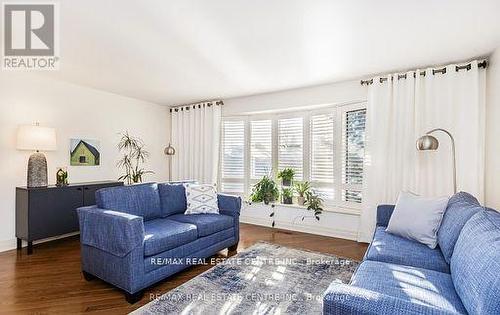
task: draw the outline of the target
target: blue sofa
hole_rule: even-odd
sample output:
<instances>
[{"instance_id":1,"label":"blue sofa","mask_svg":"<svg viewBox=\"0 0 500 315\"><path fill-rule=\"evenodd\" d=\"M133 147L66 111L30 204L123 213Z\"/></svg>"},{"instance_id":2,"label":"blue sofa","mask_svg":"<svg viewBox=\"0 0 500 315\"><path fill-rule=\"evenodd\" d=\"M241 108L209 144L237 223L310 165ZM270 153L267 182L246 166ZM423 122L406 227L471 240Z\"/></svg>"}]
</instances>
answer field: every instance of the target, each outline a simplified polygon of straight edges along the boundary
<instances>
[{"instance_id":1,"label":"blue sofa","mask_svg":"<svg viewBox=\"0 0 500 315\"><path fill-rule=\"evenodd\" d=\"M438 233L438 248L431 249L425 245L387 233L385 230L394 209L393 205L382 205L378 207L376 232L363 260L351 280L350 284L332 283L325 293L323 301L324 314L500 314L500 212L482 207L476 199L468 193L460 192L450 199Z\"/></svg>"},{"instance_id":2,"label":"blue sofa","mask_svg":"<svg viewBox=\"0 0 500 315\"><path fill-rule=\"evenodd\" d=\"M232 251L236 249L239 239L239 216L241 205L241 198L222 194L217 195L220 214L201 214L183 215L186 208L185 190L183 184L158 184L154 183L101 189L96 192L96 206L77 208L80 227L82 273L87 281L97 277L123 290L127 299L131 304L137 301L143 296L143 289L184 269L189 266L213 255L224 248L228 248Z\"/></svg>"}]
</instances>

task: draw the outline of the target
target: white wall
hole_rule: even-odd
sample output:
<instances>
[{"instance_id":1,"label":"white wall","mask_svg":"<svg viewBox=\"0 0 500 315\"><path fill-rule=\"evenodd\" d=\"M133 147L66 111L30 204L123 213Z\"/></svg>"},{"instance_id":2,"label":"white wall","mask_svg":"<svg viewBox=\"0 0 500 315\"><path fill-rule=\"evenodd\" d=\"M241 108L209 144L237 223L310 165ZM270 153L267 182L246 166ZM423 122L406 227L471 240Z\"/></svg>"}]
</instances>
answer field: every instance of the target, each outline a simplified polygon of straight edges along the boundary
<instances>
[{"instance_id":1,"label":"white wall","mask_svg":"<svg viewBox=\"0 0 500 315\"><path fill-rule=\"evenodd\" d=\"M168 179L167 161L162 149L168 144L169 122L167 108L155 104L47 78L33 73L1 71L0 76L0 224L0 250L15 247L15 186L26 186L26 176L27 162L30 152L16 150L16 132L19 124L30 124L37 121L43 126L56 127L58 146L57 151L47 152L49 183L54 183L56 167L68 166L70 182L105 180L116 180L121 172L115 167L119 156L116 146L119 139L118 132L128 130L132 135L140 137L144 140L151 155L147 168L156 173L145 178L146 181L159 181ZM100 140L101 150L101 165L96 167L69 167L69 138L86 138Z\"/></svg>"},{"instance_id":2,"label":"white wall","mask_svg":"<svg viewBox=\"0 0 500 315\"><path fill-rule=\"evenodd\" d=\"M340 83L324 85L245 97L224 100L223 116L230 116L263 112L298 110L306 107L339 104L345 104L355 102L366 101L367 95L367 86L361 86L359 81L349 81ZM305 210L297 207L281 206L275 206L275 219L276 227L304 232L356 240L359 222L359 215L352 211L350 214L345 213L346 209L331 208L320 216L320 221L311 218L301 221L302 215L311 215ZM270 207L257 203L250 205L244 205L241 211L241 222L271 226Z\"/></svg>"},{"instance_id":3,"label":"white wall","mask_svg":"<svg viewBox=\"0 0 500 315\"><path fill-rule=\"evenodd\" d=\"M301 107L340 104L359 101L365 101L367 97L367 90L366 86L361 86L359 80L354 81L350 81L291 90L279 92L262 94L248 97L235 98L224 100L223 112L223 116L239 115L251 113L272 111L295 110L303 108Z\"/></svg>"},{"instance_id":4,"label":"white wall","mask_svg":"<svg viewBox=\"0 0 500 315\"><path fill-rule=\"evenodd\" d=\"M489 65L487 75L487 87L486 110L486 160L485 171L485 202L486 206L494 208L500 211L500 47L495 50L489 60Z\"/></svg>"}]
</instances>

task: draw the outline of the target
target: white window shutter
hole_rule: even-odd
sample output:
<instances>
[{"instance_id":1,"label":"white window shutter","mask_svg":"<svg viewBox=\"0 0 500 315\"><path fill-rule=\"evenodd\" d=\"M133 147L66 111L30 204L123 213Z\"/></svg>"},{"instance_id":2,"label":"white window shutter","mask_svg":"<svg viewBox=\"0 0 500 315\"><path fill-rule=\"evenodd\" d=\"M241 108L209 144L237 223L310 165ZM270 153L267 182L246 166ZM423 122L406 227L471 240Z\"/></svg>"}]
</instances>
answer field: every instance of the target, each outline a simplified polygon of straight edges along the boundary
<instances>
[{"instance_id":1,"label":"white window shutter","mask_svg":"<svg viewBox=\"0 0 500 315\"><path fill-rule=\"evenodd\" d=\"M260 179L264 176L272 176L272 120L257 120L250 122L250 134L251 132L250 141L250 173L251 179Z\"/></svg>"},{"instance_id":2,"label":"white window shutter","mask_svg":"<svg viewBox=\"0 0 500 315\"><path fill-rule=\"evenodd\" d=\"M334 167L335 163L334 142L334 114L332 113L318 114L311 115L310 120L310 180L313 186L323 199L328 200L334 200Z\"/></svg>"},{"instance_id":3,"label":"white window shutter","mask_svg":"<svg viewBox=\"0 0 500 315\"><path fill-rule=\"evenodd\" d=\"M224 120L222 126L222 146L221 169L221 190L225 192L244 193L244 176L245 172L244 168L245 152L245 122L241 120Z\"/></svg>"},{"instance_id":4,"label":"white window shutter","mask_svg":"<svg viewBox=\"0 0 500 315\"><path fill-rule=\"evenodd\" d=\"M278 120L278 169L281 170L285 168L293 168L295 171L295 180L302 180L303 174L303 117L296 117L294 118L284 118Z\"/></svg>"}]
</instances>

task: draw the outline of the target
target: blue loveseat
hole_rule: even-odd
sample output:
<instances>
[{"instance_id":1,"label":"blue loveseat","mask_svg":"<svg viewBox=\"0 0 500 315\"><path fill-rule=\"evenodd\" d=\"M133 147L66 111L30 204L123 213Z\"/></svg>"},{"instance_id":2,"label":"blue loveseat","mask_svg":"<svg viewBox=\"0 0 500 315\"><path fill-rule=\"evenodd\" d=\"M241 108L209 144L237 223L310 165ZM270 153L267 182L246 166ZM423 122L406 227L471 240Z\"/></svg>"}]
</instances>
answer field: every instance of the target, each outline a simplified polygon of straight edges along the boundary
<instances>
[{"instance_id":1,"label":"blue loveseat","mask_svg":"<svg viewBox=\"0 0 500 315\"><path fill-rule=\"evenodd\" d=\"M185 190L183 184L143 184L139 185L107 188L96 191L96 206L77 208L80 227L82 272L87 280L97 277L123 290L128 302L134 303L142 297L143 289L179 271L212 255L225 248L235 251L239 240L239 216L241 205L241 198L222 194L217 195L220 214L201 214L183 215L186 208Z\"/></svg>"},{"instance_id":2,"label":"blue loveseat","mask_svg":"<svg viewBox=\"0 0 500 315\"><path fill-rule=\"evenodd\" d=\"M385 230L394 209L393 205L382 205L378 207L376 232L362 262L353 276L350 284L332 283L325 293L323 301L324 314L500 314L500 212L482 207L474 197L461 191L450 199L438 233L438 248L431 249L425 245L387 233Z\"/></svg>"}]
</instances>

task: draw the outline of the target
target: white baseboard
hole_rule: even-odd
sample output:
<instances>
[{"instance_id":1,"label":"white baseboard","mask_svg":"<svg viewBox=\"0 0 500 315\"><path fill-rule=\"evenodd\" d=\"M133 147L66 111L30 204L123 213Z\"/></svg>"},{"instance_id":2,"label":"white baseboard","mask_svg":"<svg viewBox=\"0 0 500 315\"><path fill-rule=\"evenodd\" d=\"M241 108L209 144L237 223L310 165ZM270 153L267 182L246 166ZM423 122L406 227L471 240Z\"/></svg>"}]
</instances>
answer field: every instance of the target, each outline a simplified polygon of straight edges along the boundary
<instances>
[{"instance_id":1,"label":"white baseboard","mask_svg":"<svg viewBox=\"0 0 500 315\"><path fill-rule=\"evenodd\" d=\"M0 252L2 252L15 249L17 248L17 240L18 239L14 238L9 240L0 241ZM33 244L38 244L55 240L72 236L80 234L79 232L72 232L74 233L70 233L58 236L48 238L40 240L34 241ZM26 247L27 246L27 242L23 241L22 243L22 247Z\"/></svg>"},{"instance_id":2,"label":"white baseboard","mask_svg":"<svg viewBox=\"0 0 500 315\"><path fill-rule=\"evenodd\" d=\"M327 228L320 226L316 226L305 224L296 224L275 220L275 228L277 228L294 231L325 236L345 239L352 240L357 240L357 232L355 231L344 230L335 228ZM271 220L266 218L246 216L240 216L240 222L262 226L271 227Z\"/></svg>"}]
</instances>

